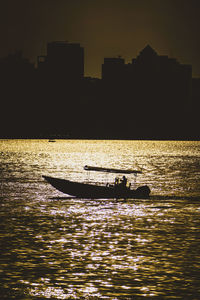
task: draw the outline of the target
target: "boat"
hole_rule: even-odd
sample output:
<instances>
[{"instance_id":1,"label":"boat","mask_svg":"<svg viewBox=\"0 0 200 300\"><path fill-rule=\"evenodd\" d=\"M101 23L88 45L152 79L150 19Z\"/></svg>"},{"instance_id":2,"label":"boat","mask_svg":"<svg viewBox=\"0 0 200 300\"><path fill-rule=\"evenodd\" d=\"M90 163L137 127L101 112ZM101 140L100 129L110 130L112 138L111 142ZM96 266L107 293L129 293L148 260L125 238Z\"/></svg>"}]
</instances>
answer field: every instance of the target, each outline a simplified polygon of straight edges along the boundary
<instances>
[{"instance_id":1,"label":"boat","mask_svg":"<svg viewBox=\"0 0 200 300\"><path fill-rule=\"evenodd\" d=\"M120 199L118 198L129 199L145 199L149 198L150 193L150 189L147 185L141 186L136 189L131 189L126 183L126 178L124 175L122 181L115 182L114 184L99 185L87 183L82 183L68 180L59 178L52 177L43 175L43 178L56 189L66 194L80 198L91 199L104 199L115 198ZM141 173L141 171L130 170L108 169L110 168L91 167L85 166L84 169L86 170L90 170L94 171L94 169L98 171L117 173L131 174L132 173L134 174Z\"/></svg>"}]
</instances>

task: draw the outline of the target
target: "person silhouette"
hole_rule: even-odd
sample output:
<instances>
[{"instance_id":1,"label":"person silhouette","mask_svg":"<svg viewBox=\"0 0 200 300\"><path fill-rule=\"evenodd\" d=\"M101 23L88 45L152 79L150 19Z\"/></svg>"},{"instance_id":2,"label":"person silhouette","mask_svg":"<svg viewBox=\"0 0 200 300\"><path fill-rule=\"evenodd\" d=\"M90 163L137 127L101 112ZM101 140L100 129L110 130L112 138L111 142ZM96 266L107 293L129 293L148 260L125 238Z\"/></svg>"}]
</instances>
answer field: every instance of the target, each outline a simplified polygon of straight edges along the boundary
<instances>
[{"instance_id":1,"label":"person silhouette","mask_svg":"<svg viewBox=\"0 0 200 300\"><path fill-rule=\"evenodd\" d=\"M122 185L126 187L127 183L127 178L124 176L123 175L122 182L121 181Z\"/></svg>"},{"instance_id":2,"label":"person silhouette","mask_svg":"<svg viewBox=\"0 0 200 300\"><path fill-rule=\"evenodd\" d=\"M118 185L119 185L119 178L117 176L115 179L115 186Z\"/></svg>"}]
</instances>

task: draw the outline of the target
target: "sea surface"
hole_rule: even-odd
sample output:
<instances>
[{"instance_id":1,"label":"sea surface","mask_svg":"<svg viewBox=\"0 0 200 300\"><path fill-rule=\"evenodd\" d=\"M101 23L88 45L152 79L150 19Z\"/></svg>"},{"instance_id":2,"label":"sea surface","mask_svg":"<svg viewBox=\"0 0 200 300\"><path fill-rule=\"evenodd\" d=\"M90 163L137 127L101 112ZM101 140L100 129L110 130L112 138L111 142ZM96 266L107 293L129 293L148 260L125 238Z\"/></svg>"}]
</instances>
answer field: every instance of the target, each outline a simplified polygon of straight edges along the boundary
<instances>
[{"instance_id":1,"label":"sea surface","mask_svg":"<svg viewBox=\"0 0 200 300\"><path fill-rule=\"evenodd\" d=\"M0 140L0 294L2 299L141 299L200 299L200 142L162 141L60 140L53 142L46 140ZM141 175L128 177L135 187L146 184L151 188L151 198L138 200L110 199L77 199L64 194L51 187L41 176L46 175L82 182L91 182L101 184L108 182L113 183L115 175L95 172L88 173L82 168L86 165L143 170Z\"/></svg>"}]
</instances>

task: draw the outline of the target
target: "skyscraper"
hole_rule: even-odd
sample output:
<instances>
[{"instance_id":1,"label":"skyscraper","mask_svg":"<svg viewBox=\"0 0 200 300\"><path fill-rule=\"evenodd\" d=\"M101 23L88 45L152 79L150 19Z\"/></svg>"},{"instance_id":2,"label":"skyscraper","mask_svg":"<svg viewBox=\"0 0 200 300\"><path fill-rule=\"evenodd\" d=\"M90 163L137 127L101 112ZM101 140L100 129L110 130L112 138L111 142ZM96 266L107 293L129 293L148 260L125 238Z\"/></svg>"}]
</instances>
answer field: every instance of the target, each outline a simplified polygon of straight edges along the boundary
<instances>
[{"instance_id":1,"label":"skyscraper","mask_svg":"<svg viewBox=\"0 0 200 300\"><path fill-rule=\"evenodd\" d=\"M47 56L38 56L38 68L48 71L48 74L53 74L57 78L61 78L64 80L70 81L79 80L83 78L84 74L84 51L83 47L81 47L79 43L69 43L66 41L55 41L47 44Z\"/></svg>"}]
</instances>

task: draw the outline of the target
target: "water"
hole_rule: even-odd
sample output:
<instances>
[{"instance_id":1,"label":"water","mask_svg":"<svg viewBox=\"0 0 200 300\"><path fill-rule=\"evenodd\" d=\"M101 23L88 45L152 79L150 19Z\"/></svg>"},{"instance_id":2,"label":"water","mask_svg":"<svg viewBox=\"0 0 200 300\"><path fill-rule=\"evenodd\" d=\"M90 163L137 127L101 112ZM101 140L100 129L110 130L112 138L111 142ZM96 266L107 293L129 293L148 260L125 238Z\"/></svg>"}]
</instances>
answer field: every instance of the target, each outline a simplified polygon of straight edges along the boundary
<instances>
[{"instance_id":1,"label":"water","mask_svg":"<svg viewBox=\"0 0 200 300\"><path fill-rule=\"evenodd\" d=\"M45 140L0 140L0 183L1 187L0 202L0 238L1 242L0 267L0 287L1 299L148 299L200 299L200 183L200 142L140 141L111 141L59 140L52 144ZM102 183L106 180L110 182L114 180L113 175L93 172L89 176L83 169L84 165L102 166L120 168L142 168L144 174L138 175L136 185L148 184L153 194L149 200L102 200L74 199L57 191L42 179L42 174L84 182L89 181ZM134 174L130 179L135 184Z\"/></svg>"}]
</instances>

